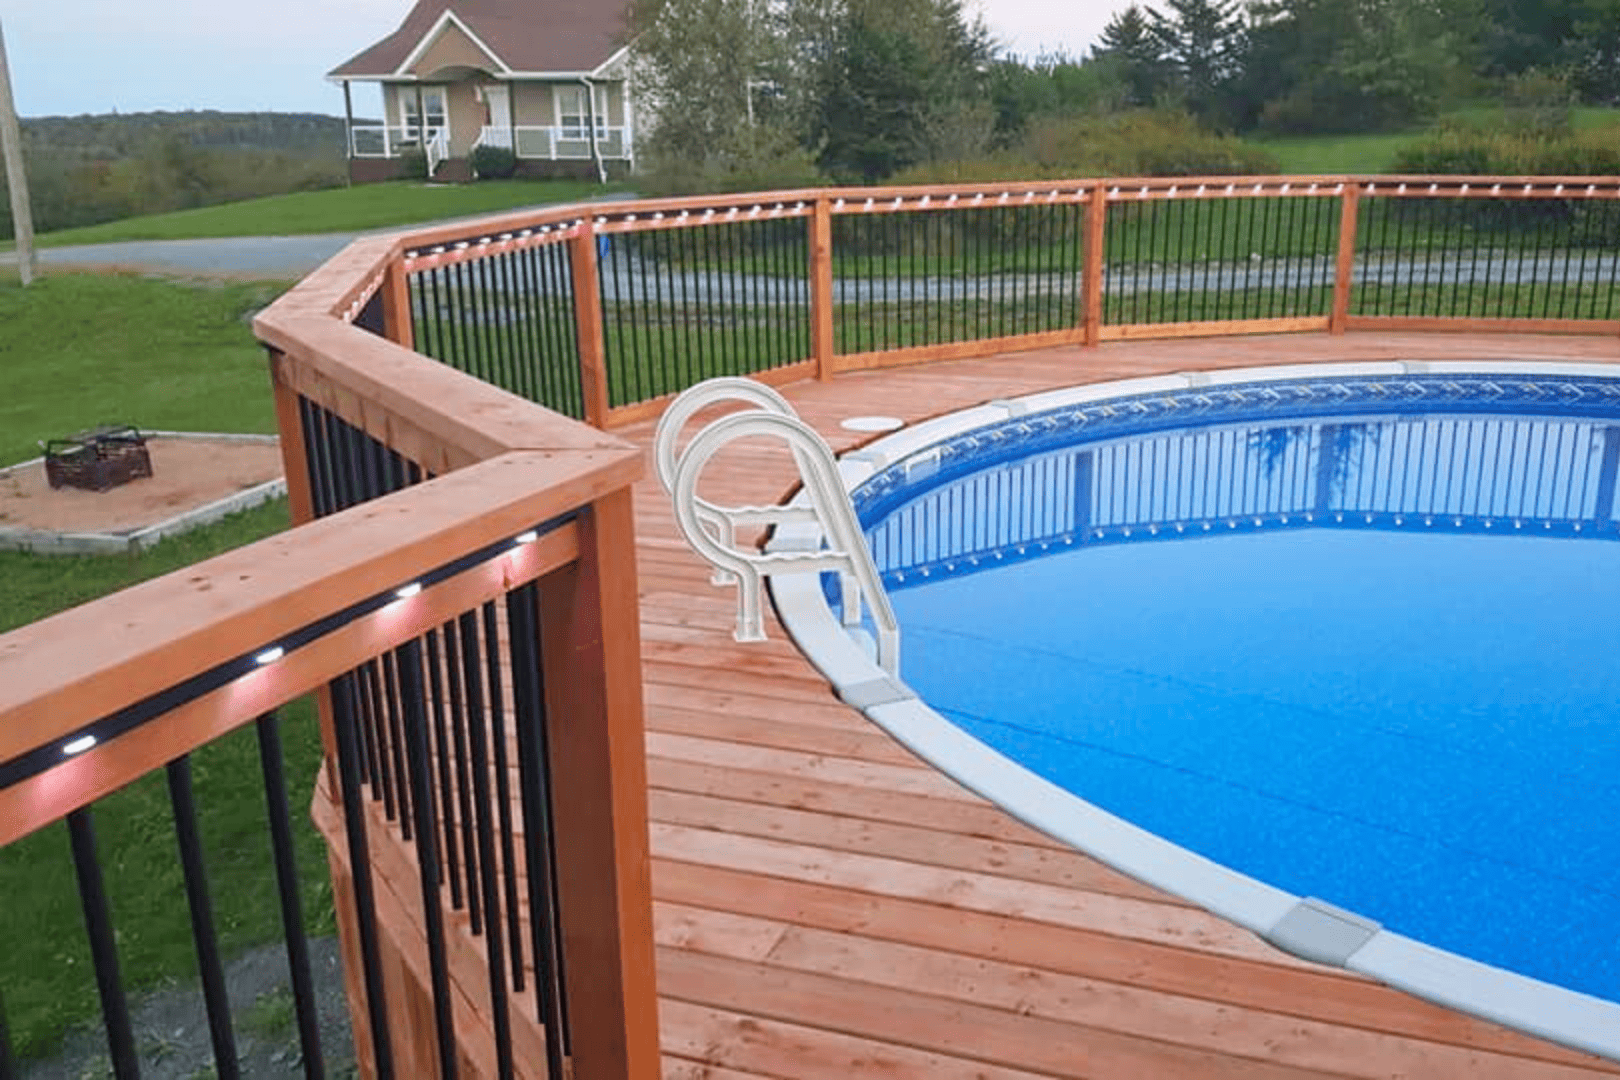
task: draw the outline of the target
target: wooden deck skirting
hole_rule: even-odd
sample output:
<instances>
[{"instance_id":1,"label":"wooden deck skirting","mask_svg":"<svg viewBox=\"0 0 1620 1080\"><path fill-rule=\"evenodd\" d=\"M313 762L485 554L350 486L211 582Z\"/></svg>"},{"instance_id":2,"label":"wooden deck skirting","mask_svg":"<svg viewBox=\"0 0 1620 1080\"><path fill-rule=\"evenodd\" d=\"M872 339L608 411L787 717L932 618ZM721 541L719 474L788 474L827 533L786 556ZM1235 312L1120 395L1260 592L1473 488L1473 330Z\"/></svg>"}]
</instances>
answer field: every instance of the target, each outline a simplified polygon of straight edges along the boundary
<instances>
[{"instance_id":1,"label":"wooden deck skirting","mask_svg":"<svg viewBox=\"0 0 1620 1080\"><path fill-rule=\"evenodd\" d=\"M1020 824L928 767L838 701L773 623L768 644L733 643L734 592L709 585L707 570L677 536L669 503L653 482L635 489L661 1029L667 1078L1018 1077L1429 1077L1570 1078L1620 1074L1619 1067L1432 1006L1356 976L1293 959L1211 915L1136 883ZM853 374L783 388L798 410L841 451L860 439L837 426L842 418L882 412L910 421L982 401L1084 382L1204 368L1315 361L1516 358L1620 362L1620 340L1591 337L1351 333L1107 344ZM719 458L709 470L726 496L749 502L780 497L788 474L784 462ZM651 421L618 432L645 447L651 443Z\"/></svg>"}]
</instances>

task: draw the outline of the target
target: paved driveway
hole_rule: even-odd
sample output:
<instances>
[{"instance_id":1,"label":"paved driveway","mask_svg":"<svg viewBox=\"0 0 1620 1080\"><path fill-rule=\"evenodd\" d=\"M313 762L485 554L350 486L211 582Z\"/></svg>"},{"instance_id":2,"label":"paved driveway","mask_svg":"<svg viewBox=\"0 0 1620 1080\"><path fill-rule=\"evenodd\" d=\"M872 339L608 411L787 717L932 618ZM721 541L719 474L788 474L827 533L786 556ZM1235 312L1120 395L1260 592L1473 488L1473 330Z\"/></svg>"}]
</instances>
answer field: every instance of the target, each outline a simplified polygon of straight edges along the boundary
<instances>
[{"instance_id":1,"label":"paved driveway","mask_svg":"<svg viewBox=\"0 0 1620 1080\"><path fill-rule=\"evenodd\" d=\"M39 249L37 256L41 268L119 268L167 273L275 279L302 277L338 252L359 233L336 233L315 235L131 241ZM14 266L17 258L14 252L0 253L0 265Z\"/></svg>"}]
</instances>

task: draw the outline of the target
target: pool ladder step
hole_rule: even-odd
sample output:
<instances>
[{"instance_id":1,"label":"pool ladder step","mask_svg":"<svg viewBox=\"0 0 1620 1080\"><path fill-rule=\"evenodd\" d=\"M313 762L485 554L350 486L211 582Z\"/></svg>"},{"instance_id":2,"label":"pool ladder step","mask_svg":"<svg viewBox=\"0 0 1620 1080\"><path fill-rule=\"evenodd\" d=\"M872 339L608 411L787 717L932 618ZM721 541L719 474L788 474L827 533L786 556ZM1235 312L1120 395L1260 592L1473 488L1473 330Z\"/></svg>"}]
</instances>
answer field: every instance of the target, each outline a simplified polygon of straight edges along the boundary
<instances>
[{"instance_id":1,"label":"pool ladder step","mask_svg":"<svg viewBox=\"0 0 1620 1080\"><path fill-rule=\"evenodd\" d=\"M898 677L900 632L829 446L775 390L747 378L721 377L702 382L681 393L660 418L654 441L655 472L672 500L678 525L688 544L713 566L715 584L736 583L739 603L736 641L764 641L763 585L765 578L786 574L835 572L839 577L843 625L857 637L863 637L863 608L872 617L877 664L891 676ZM721 506L697 494L702 472L715 455L737 439L766 436L784 443L792 454L802 486L799 498L785 506ZM677 442L683 429L698 411L719 403L740 403L747 407L710 421L678 452ZM761 526L778 529L778 541L768 553L743 547L737 541L738 529Z\"/></svg>"}]
</instances>

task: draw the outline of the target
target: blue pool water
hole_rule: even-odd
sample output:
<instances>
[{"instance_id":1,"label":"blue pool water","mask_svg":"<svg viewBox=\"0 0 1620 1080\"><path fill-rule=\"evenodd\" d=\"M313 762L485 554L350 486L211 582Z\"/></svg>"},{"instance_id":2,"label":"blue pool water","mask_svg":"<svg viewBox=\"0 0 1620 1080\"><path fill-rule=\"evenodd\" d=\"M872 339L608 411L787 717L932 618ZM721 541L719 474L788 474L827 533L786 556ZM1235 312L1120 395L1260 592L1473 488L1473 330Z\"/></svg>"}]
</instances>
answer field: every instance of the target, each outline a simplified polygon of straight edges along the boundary
<instances>
[{"instance_id":1,"label":"blue pool water","mask_svg":"<svg viewBox=\"0 0 1620 1080\"><path fill-rule=\"evenodd\" d=\"M857 493L857 505L901 623L905 682L949 721L1081 798L1197 853L1290 892L1323 898L1421 941L1521 974L1620 1003L1620 728L1613 675L1620 652L1620 529L1615 525L1620 419L1612 384L1416 379L1270 385L1225 398L1188 392L1020 418L887 469Z\"/></svg>"}]
</instances>

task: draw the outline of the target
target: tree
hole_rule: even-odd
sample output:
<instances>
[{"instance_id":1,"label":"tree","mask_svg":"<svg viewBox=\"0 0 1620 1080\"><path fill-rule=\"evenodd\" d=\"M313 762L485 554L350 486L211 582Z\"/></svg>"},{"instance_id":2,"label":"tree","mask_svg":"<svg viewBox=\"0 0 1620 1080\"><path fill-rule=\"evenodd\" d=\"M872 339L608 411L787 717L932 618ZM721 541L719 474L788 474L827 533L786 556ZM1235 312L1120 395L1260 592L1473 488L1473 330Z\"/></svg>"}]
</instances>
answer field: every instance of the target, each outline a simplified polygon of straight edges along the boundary
<instances>
[{"instance_id":1,"label":"tree","mask_svg":"<svg viewBox=\"0 0 1620 1080\"><path fill-rule=\"evenodd\" d=\"M1126 85L1129 104L1140 107L1151 106L1166 87L1168 71L1160 38L1154 34L1148 18L1140 7L1133 4L1115 15L1103 29L1092 59L1113 65Z\"/></svg>"},{"instance_id":2,"label":"tree","mask_svg":"<svg viewBox=\"0 0 1620 1080\"><path fill-rule=\"evenodd\" d=\"M1227 91L1243 67L1246 39L1244 22L1239 14L1238 0L1166 0L1170 15L1148 8L1149 31L1173 80L1173 85L1190 112L1207 122L1224 120Z\"/></svg>"},{"instance_id":3,"label":"tree","mask_svg":"<svg viewBox=\"0 0 1620 1080\"><path fill-rule=\"evenodd\" d=\"M1245 70L1232 96L1240 127L1257 122L1274 130L1294 132L1351 132L1402 128L1433 113L1471 80L1475 53L1473 29L1480 25L1474 0L1279 0L1252 6Z\"/></svg>"},{"instance_id":4,"label":"tree","mask_svg":"<svg viewBox=\"0 0 1620 1080\"><path fill-rule=\"evenodd\" d=\"M782 64L781 11L766 0L635 0L630 19L636 33L636 65L634 80L638 111L653 122L642 152L654 161L671 160L694 164L739 157L757 136L749 131L751 107L758 87L769 84Z\"/></svg>"}]
</instances>

